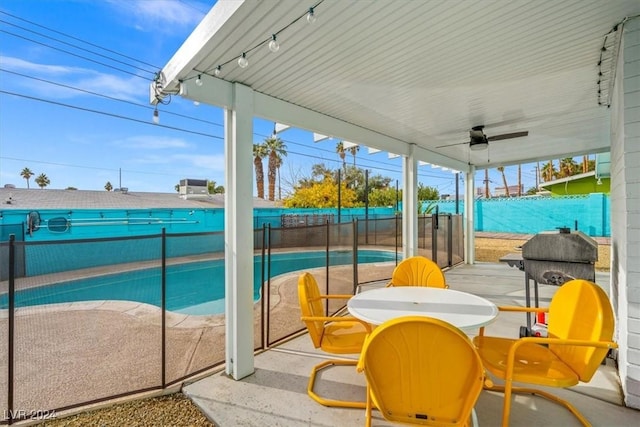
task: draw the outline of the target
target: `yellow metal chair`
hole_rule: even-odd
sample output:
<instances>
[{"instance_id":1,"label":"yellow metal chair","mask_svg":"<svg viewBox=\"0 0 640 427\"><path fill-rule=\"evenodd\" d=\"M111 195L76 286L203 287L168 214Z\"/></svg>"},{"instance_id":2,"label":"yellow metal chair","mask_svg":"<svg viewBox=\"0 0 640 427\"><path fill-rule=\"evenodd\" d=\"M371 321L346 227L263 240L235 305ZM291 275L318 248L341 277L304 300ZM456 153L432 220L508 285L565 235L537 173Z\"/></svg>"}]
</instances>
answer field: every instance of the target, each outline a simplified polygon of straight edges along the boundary
<instances>
[{"instance_id":1,"label":"yellow metal chair","mask_svg":"<svg viewBox=\"0 0 640 427\"><path fill-rule=\"evenodd\" d=\"M375 328L365 342L358 365L358 371L364 371L367 380L368 390L366 414L366 426L371 426L372 408L377 408L386 420L419 425L444 426L467 426L475 404L483 388L484 374L482 363L470 339L460 330L447 322L422 316L405 316L388 321Z\"/></svg>"},{"instance_id":2,"label":"yellow metal chair","mask_svg":"<svg viewBox=\"0 0 640 427\"><path fill-rule=\"evenodd\" d=\"M315 278L310 273L306 272L299 276L298 285L298 293L301 312L301 319L305 324L315 348L319 348L328 353L337 354L359 354L367 334L371 331L370 325L352 317L325 316L323 304L326 299L349 299L352 295L321 295ZM356 366L357 360L330 359L315 366L312 370L309 381L307 391L310 397L319 403L326 406L354 408L365 408L365 402L347 401L324 398L315 393L314 388L317 373L324 368L335 365L347 365Z\"/></svg>"},{"instance_id":3,"label":"yellow metal chair","mask_svg":"<svg viewBox=\"0 0 640 427\"><path fill-rule=\"evenodd\" d=\"M612 309L606 294L597 284L581 279L568 281L558 289L551 301L549 308L499 307L501 311L548 312L548 338L532 337L513 339L485 336L483 327L474 341L484 365L489 372L504 381L504 385L490 385L486 389L504 392L504 400L502 426L508 426L512 393L527 393L539 395L564 406L576 416L583 425L590 425L583 415L570 403L546 391L530 388L512 386L516 382L561 388L574 386L580 382L589 382L610 349L618 347L612 340L614 329L614 319Z\"/></svg>"},{"instance_id":4,"label":"yellow metal chair","mask_svg":"<svg viewBox=\"0 0 640 427\"><path fill-rule=\"evenodd\" d=\"M429 259L421 256L413 256L400 262L393 271L391 280L387 286L421 286L447 288L444 274L437 264Z\"/></svg>"}]
</instances>

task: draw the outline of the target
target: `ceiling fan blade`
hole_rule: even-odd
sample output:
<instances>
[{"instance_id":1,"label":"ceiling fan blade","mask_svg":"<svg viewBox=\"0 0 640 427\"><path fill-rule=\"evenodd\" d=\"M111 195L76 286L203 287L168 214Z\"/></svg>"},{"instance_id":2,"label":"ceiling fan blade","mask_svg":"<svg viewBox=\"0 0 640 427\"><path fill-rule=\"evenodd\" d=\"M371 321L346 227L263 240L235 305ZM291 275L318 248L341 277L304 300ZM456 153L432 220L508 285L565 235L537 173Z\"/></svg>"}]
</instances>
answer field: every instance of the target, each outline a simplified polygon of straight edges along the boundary
<instances>
[{"instance_id":1,"label":"ceiling fan blade","mask_svg":"<svg viewBox=\"0 0 640 427\"><path fill-rule=\"evenodd\" d=\"M468 142L461 142L459 143L455 143L443 145L434 147L434 148L438 149L439 148L444 148L459 145L468 144Z\"/></svg>"},{"instance_id":2,"label":"ceiling fan blade","mask_svg":"<svg viewBox=\"0 0 640 427\"><path fill-rule=\"evenodd\" d=\"M488 141L495 141L507 139L517 138L521 137L528 136L529 132L527 131L520 131L522 132L517 132L504 134L496 135L488 137L487 138Z\"/></svg>"}]
</instances>

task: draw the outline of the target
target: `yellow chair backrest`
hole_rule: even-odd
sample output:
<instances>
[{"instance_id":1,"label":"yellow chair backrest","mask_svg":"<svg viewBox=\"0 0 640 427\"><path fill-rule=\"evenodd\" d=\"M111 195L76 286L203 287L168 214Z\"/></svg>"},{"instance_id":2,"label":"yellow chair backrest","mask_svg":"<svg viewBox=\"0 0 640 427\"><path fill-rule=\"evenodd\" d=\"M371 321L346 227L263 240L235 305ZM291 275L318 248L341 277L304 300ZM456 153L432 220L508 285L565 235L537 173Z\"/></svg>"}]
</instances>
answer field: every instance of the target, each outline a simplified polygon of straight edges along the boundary
<instances>
[{"instance_id":1,"label":"yellow chair backrest","mask_svg":"<svg viewBox=\"0 0 640 427\"><path fill-rule=\"evenodd\" d=\"M299 303L301 310L302 317L320 317L325 316L324 309L318 285L314 276L307 272L300 274L298 281L298 291ZM304 321L315 348L320 348L324 329L324 321L309 321Z\"/></svg>"},{"instance_id":2,"label":"yellow chair backrest","mask_svg":"<svg viewBox=\"0 0 640 427\"><path fill-rule=\"evenodd\" d=\"M391 284L394 286L425 286L432 287L447 288L444 274L437 264L429 259L421 256L413 256L402 261L397 265L392 274Z\"/></svg>"},{"instance_id":3,"label":"yellow chair backrest","mask_svg":"<svg viewBox=\"0 0 640 427\"><path fill-rule=\"evenodd\" d=\"M465 334L450 324L436 319L420 316L407 316L388 321L374 329L364 344L358 366L359 371L364 370L374 403L387 420L408 423L430 425L465 425L483 387L484 373L482 363L473 344Z\"/></svg>"},{"instance_id":4,"label":"yellow chair backrest","mask_svg":"<svg viewBox=\"0 0 640 427\"><path fill-rule=\"evenodd\" d=\"M574 279L562 285L556 292L552 299L549 307L548 328L549 336L564 339L573 339L597 341L612 341L614 330L614 315L608 297L602 288L596 284L586 280ZM550 349L579 376L581 381L588 382L591 378L608 352L607 348L593 348L577 346L550 345Z\"/></svg>"}]
</instances>

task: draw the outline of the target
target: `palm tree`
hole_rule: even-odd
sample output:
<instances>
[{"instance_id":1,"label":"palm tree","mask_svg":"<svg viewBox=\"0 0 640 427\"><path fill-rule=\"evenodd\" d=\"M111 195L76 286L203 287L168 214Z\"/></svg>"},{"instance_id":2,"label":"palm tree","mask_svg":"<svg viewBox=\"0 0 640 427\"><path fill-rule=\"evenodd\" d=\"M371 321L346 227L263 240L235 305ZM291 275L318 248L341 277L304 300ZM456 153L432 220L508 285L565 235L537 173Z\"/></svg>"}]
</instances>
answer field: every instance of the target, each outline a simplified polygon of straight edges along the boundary
<instances>
[{"instance_id":1,"label":"palm tree","mask_svg":"<svg viewBox=\"0 0 640 427\"><path fill-rule=\"evenodd\" d=\"M509 189L504 171L505 168L502 166L500 167L498 167L497 170L501 173L504 186L505 190L505 193L506 197L510 197L509 190Z\"/></svg>"},{"instance_id":2,"label":"palm tree","mask_svg":"<svg viewBox=\"0 0 640 427\"><path fill-rule=\"evenodd\" d=\"M355 145L356 146L353 146L348 149L349 153L353 156L353 165L355 168L356 164L356 155L359 150L359 146Z\"/></svg>"},{"instance_id":3,"label":"palm tree","mask_svg":"<svg viewBox=\"0 0 640 427\"><path fill-rule=\"evenodd\" d=\"M104 187L107 192L108 192L112 191L113 187L111 183L109 182L111 181L107 181L107 182Z\"/></svg>"},{"instance_id":4,"label":"palm tree","mask_svg":"<svg viewBox=\"0 0 640 427\"><path fill-rule=\"evenodd\" d=\"M578 166L574 159L570 157L560 159L560 163L558 176L562 178L571 176L575 174L578 168Z\"/></svg>"},{"instance_id":5,"label":"palm tree","mask_svg":"<svg viewBox=\"0 0 640 427\"><path fill-rule=\"evenodd\" d=\"M346 150L345 150L343 141L339 141L336 146L336 151L342 161L343 169L344 173L343 171L344 176L346 176L346 159L345 161L346 155Z\"/></svg>"},{"instance_id":6,"label":"palm tree","mask_svg":"<svg viewBox=\"0 0 640 427\"><path fill-rule=\"evenodd\" d=\"M50 184L50 181L46 174L42 173L35 178L36 185L37 184L42 189L43 189Z\"/></svg>"},{"instance_id":7,"label":"palm tree","mask_svg":"<svg viewBox=\"0 0 640 427\"><path fill-rule=\"evenodd\" d=\"M276 136L271 136L264 141L269 157L268 168L269 196L268 201L275 201L275 187L277 170L282 163L282 157L286 156L286 146L280 138Z\"/></svg>"},{"instance_id":8,"label":"palm tree","mask_svg":"<svg viewBox=\"0 0 640 427\"><path fill-rule=\"evenodd\" d=\"M277 172L278 190L278 200L282 200L281 189L281 179L280 168L282 165L282 158L277 158L276 168Z\"/></svg>"},{"instance_id":9,"label":"palm tree","mask_svg":"<svg viewBox=\"0 0 640 427\"><path fill-rule=\"evenodd\" d=\"M20 176L27 180L27 187L29 190L29 182L30 178L35 174L28 168L26 167L21 171Z\"/></svg>"},{"instance_id":10,"label":"palm tree","mask_svg":"<svg viewBox=\"0 0 640 427\"><path fill-rule=\"evenodd\" d=\"M549 160L549 162L543 165L542 169L541 170L541 177L543 181L547 182L552 181L557 174L557 172L554 165L553 160Z\"/></svg>"},{"instance_id":11,"label":"palm tree","mask_svg":"<svg viewBox=\"0 0 640 427\"><path fill-rule=\"evenodd\" d=\"M489 177L489 173L488 169L485 169L485 176L484 180L485 188L485 197L486 199L490 198L489 183L490 182Z\"/></svg>"},{"instance_id":12,"label":"palm tree","mask_svg":"<svg viewBox=\"0 0 640 427\"><path fill-rule=\"evenodd\" d=\"M268 154L267 148L265 144L253 144L254 167L255 171L257 191L257 195L259 198L264 199L264 181L263 160Z\"/></svg>"},{"instance_id":13,"label":"palm tree","mask_svg":"<svg viewBox=\"0 0 640 427\"><path fill-rule=\"evenodd\" d=\"M518 192L517 196L520 197L522 196L522 181L521 170L521 166L522 165L518 164Z\"/></svg>"}]
</instances>

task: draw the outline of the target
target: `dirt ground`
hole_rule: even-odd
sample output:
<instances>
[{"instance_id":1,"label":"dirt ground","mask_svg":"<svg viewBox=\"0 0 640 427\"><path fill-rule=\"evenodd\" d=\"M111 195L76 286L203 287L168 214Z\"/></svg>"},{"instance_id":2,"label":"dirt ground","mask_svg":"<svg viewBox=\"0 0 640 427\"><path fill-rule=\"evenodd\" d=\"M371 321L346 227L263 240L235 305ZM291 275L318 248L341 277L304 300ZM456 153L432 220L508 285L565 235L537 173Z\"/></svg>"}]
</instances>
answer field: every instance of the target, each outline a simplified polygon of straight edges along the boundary
<instances>
[{"instance_id":1,"label":"dirt ground","mask_svg":"<svg viewBox=\"0 0 640 427\"><path fill-rule=\"evenodd\" d=\"M526 243L526 240L497 239L493 238L475 238L475 250L476 260L482 262L498 262L501 257L509 253L517 252L522 244ZM610 267L610 245L598 244L598 260L595 265L596 270L601 271L609 271Z\"/></svg>"}]
</instances>

